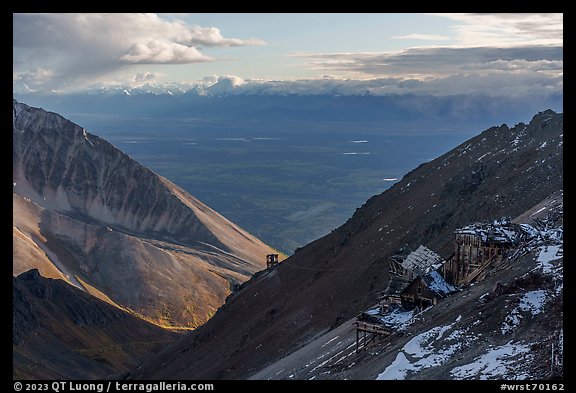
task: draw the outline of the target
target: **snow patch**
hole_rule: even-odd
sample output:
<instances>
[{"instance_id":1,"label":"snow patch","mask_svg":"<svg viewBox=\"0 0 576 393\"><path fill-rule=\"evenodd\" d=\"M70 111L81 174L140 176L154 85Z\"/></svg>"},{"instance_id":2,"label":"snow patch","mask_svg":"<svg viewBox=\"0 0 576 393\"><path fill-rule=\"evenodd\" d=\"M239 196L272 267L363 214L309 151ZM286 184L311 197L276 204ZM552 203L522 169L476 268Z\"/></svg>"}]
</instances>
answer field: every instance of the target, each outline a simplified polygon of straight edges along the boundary
<instances>
[{"instance_id":1,"label":"snow patch","mask_svg":"<svg viewBox=\"0 0 576 393\"><path fill-rule=\"evenodd\" d=\"M532 217L541 212L545 210L546 210L547 207L545 207L547 206L543 207L537 211L531 214L530 217Z\"/></svg>"},{"instance_id":2,"label":"snow patch","mask_svg":"<svg viewBox=\"0 0 576 393\"><path fill-rule=\"evenodd\" d=\"M382 316L378 318L387 326L397 329L404 328L410 324L413 319L414 315L414 310L406 311L402 311L399 309L395 310Z\"/></svg>"},{"instance_id":3,"label":"snow patch","mask_svg":"<svg viewBox=\"0 0 576 393\"><path fill-rule=\"evenodd\" d=\"M381 380L405 379L409 372L417 372L423 369L442 365L452 357L462 346L462 341L457 341L453 345L441 346L441 348L434 348L433 344L440 342L446 332L452 328L454 324L460 321L461 315L453 323L448 325L435 327L425 332L418 335L409 341L399 352L396 358L376 379ZM406 355L415 360L414 362L409 360ZM466 332L462 332L457 334L462 336ZM443 341L449 341L448 339Z\"/></svg>"},{"instance_id":4,"label":"snow patch","mask_svg":"<svg viewBox=\"0 0 576 393\"><path fill-rule=\"evenodd\" d=\"M94 147L93 143L88 139L87 133L85 129L81 130L83 131L83 136L86 141L93 147Z\"/></svg>"},{"instance_id":5,"label":"snow patch","mask_svg":"<svg viewBox=\"0 0 576 393\"><path fill-rule=\"evenodd\" d=\"M510 341L505 345L492 349L480 357L476 358L474 362L461 366L455 368L451 370L451 376L457 379L474 379L478 378L482 380L493 379L512 379L517 380L530 378L529 376L521 371L521 367L533 356L528 354L530 347L524 344L514 344Z\"/></svg>"},{"instance_id":6,"label":"snow patch","mask_svg":"<svg viewBox=\"0 0 576 393\"><path fill-rule=\"evenodd\" d=\"M384 372L378 375L377 380L404 380L407 375L408 370L412 370L413 366L411 362L407 359L403 352L399 352L396 358L393 363L388 366Z\"/></svg>"},{"instance_id":7,"label":"snow patch","mask_svg":"<svg viewBox=\"0 0 576 393\"><path fill-rule=\"evenodd\" d=\"M544 304L546 300L546 292L543 290L537 290L535 291L531 291L524 294L520 301L520 305L518 307L523 311L530 311L533 315L537 315L543 311Z\"/></svg>"},{"instance_id":8,"label":"snow patch","mask_svg":"<svg viewBox=\"0 0 576 393\"><path fill-rule=\"evenodd\" d=\"M562 258L563 254L563 245L557 245L555 246L544 246L540 247L539 255L538 256L537 261L542 269L544 273L552 273L555 266L549 262Z\"/></svg>"},{"instance_id":9,"label":"snow patch","mask_svg":"<svg viewBox=\"0 0 576 393\"><path fill-rule=\"evenodd\" d=\"M508 314L501 325L501 333L504 335L513 332L520 324L525 314L528 312L533 316L537 315L543 312L545 303L547 299L545 290L537 290L525 293L519 301L519 305Z\"/></svg>"},{"instance_id":10,"label":"snow patch","mask_svg":"<svg viewBox=\"0 0 576 393\"><path fill-rule=\"evenodd\" d=\"M485 154L478 158L476 161L480 161L485 157L490 154L492 153L489 152Z\"/></svg>"},{"instance_id":11,"label":"snow patch","mask_svg":"<svg viewBox=\"0 0 576 393\"><path fill-rule=\"evenodd\" d=\"M526 135L525 129L523 129L516 137L511 143L513 146L517 146L520 142L522 138L522 137Z\"/></svg>"},{"instance_id":12,"label":"snow patch","mask_svg":"<svg viewBox=\"0 0 576 393\"><path fill-rule=\"evenodd\" d=\"M338 338L340 336L335 336L335 337L331 339L321 346L324 347L332 342Z\"/></svg>"},{"instance_id":13,"label":"snow patch","mask_svg":"<svg viewBox=\"0 0 576 393\"><path fill-rule=\"evenodd\" d=\"M446 282L442 276L438 272L434 270L427 274L424 278L427 284L429 289L439 294L445 295L456 291L456 288Z\"/></svg>"}]
</instances>

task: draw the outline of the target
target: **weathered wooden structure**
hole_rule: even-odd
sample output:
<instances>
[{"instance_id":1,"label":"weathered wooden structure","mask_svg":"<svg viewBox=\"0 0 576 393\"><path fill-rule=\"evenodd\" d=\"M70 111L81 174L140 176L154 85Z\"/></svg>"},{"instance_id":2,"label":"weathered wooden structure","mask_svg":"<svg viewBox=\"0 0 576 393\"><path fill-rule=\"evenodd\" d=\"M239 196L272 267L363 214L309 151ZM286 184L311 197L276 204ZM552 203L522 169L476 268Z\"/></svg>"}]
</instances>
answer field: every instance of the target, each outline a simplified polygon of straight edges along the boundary
<instances>
[{"instance_id":1,"label":"weathered wooden structure","mask_svg":"<svg viewBox=\"0 0 576 393\"><path fill-rule=\"evenodd\" d=\"M400 292L394 293L386 293L382 294L379 298L379 307L381 313L385 313L394 308L401 307L402 304L401 299Z\"/></svg>"},{"instance_id":2,"label":"weathered wooden structure","mask_svg":"<svg viewBox=\"0 0 576 393\"><path fill-rule=\"evenodd\" d=\"M446 297L449 294L456 291L456 288L445 281L438 271L434 270L424 274L420 275L415 279L404 289L400 295L402 308L407 309L411 309L417 307L421 309L437 304L439 299Z\"/></svg>"},{"instance_id":3,"label":"weathered wooden structure","mask_svg":"<svg viewBox=\"0 0 576 393\"><path fill-rule=\"evenodd\" d=\"M516 245L519 240L519 232L514 225L507 218L490 222L479 223L471 225L458 229L454 232L455 236L454 243L454 251L453 256L443 265L443 274L447 282L453 285L458 285L470 281L470 275L476 276L478 271L492 264L500 262L504 257L507 250Z\"/></svg>"},{"instance_id":4,"label":"weathered wooden structure","mask_svg":"<svg viewBox=\"0 0 576 393\"><path fill-rule=\"evenodd\" d=\"M455 291L455 287L447 283L438 271L444 262L441 256L422 245L408 255L395 255L390 258L388 287L379 295L379 311L370 313L364 312L357 317L356 326L356 351L367 346L371 342L379 338L385 338L393 334L397 326L385 320L384 316L393 313L395 309L410 310L418 307L422 309L435 304L442 298Z\"/></svg>"},{"instance_id":5,"label":"weathered wooden structure","mask_svg":"<svg viewBox=\"0 0 576 393\"><path fill-rule=\"evenodd\" d=\"M371 342L378 338L385 338L393 334L398 325L391 324L388 317L398 309L403 311L423 309L437 304L439 300L458 290L455 285L466 285L479 277L506 257L508 250L515 248L530 237L529 228L523 228L519 225L511 223L510 219L505 218L489 222L477 223L455 230L454 253L447 262L436 253L422 245L415 251L407 255L400 254L389 257L389 280L387 288L379 294L379 308L362 313L358 317L356 323L356 351L367 346Z\"/></svg>"},{"instance_id":6,"label":"weathered wooden structure","mask_svg":"<svg viewBox=\"0 0 576 393\"><path fill-rule=\"evenodd\" d=\"M278 261L279 255L277 254L269 254L266 256L266 260L267 268L272 268L278 265L279 263L279 259Z\"/></svg>"},{"instance_id":7,"label":"weathered wooden structure","mask_svg":"<svg viewBox=\"0 0 576 393\"><path fill-rule=\"evenodd\" d=\"M390 336L394 330L380 322L378 318L374 317L370 318L370 316L364 313L363 313L357 317L357 321L355 322L356 328L356 353L362 348L365 349L371 342L379 338L384 338Z\"/></svg>"},{"instance_id":8,"label":"weathered wooden structure","mask_svg":"<svg viewBox=\"0 0 576 393\"><path fill-rule=\"evenodd\" d=\"M402 305L401 293L418 277L432 270L436 269L442 265L442 258L436 253L422 245L418 249L404 257L399 255L392 256L390 259L389 278L388 287L379 295L381 312L386 312L390 306L398 306Z\"/></svg>"}]
</instances>

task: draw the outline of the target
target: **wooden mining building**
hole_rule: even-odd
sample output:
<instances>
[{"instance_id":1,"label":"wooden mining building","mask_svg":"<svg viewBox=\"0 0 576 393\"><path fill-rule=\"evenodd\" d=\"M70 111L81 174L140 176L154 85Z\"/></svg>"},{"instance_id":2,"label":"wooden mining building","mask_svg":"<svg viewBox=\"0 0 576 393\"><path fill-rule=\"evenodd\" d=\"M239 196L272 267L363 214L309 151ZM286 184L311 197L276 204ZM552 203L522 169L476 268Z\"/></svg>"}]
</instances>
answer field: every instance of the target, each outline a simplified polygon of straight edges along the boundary
<instances>
[{"instance_id":1,"label":"wooden mining building","mask_svg":"<svg viewBox=\"0 0 576 393\"><path fill-rule=\"evenodd\" d=\"M443 259L431 250L421 245L417 250L404 257L397 255L390 258L389 282L388 287L381 293L380 311L382 315L399 308L410 310L416 308L422 309L437 303L439 299L456 290L453 286L447 284L437 270L442 266ZM377 316L361 313L356 323L356 349L367 346L371 342L378 338L385 338L394 333L395 329L385 324Z\"/></svg>"},{"instance_id":2,"label":"wooden mining building","mask_svg":"<svg viewBox=\"0 0 576 393\"><path fill-rule=\"evenodd\" d=\"M381 311L385 312L388 308L396 306L401 306L406 308L407 303L418 303L418 294L427 295L422 290L422 285L410 286L415 282L417 278L437 269L442 266L443 260L439 255L422 245L417 250L411 253L404 258L397 255L390 258L389 282L387 287L381 294ZM426 297L425 303L436 304L436 301ZM403 293L410 287L408 294ZM412 295L412 288L416 293ZM424 280L421 284L426 285Z\"/></svg>"},{"instance_id":3,"label":"wooden mining building","mask_svg":"<svg viewBox=\"0 0 576 393\"><path fill-rule=\"evenodd\" d=\"M502 261L508 249L517 245L519 241L519 231L516 224L512 224L509 219L502 219L490 222L478 223L461 228L455 231L454 248L454 254L443 266L443 275L446 281L453 285L462 285L468 283L488 267Z\"/></svg>"},{"instance_id":4,"label":"wooden mining building","mask_svg":"<svg viewBox=\"0 0 576 393\"><path fill-rule=\"evenodd\" d=\"M379 313L382 317L398 308L405 310L420 310L436 304L441 299L456 291L455 286L465 285L478 278L491 266L495 266L503 260L509 249L518 245L522 237L522 229L517 225L511 223L509 218L474 224L455 230L454 235L454 253L446 262L436 253L422 245L415 251L405 256L396 254L390 258L388 287L380 294ZM357 329L357 350L377 338L385 338L394 333L394 329L388 326L376 315L361 313L356 323Z\"/></svg>"},{"instance_id":5,"label":"wooden mining building","mask_svg":"<svg viewBox=\"0 0 576 393\"><path fill-rule=\"evenodd\" d=\"M489 267L501 262L510 248L517 246L521 238L522 231L517 224L512 224L508 217L497 220L477 223L458 229L454 232L454 253L446 262L438 255L431 250L422 245L403 259L399 256L393 256L390 260L389 283L387 288L382 294L382 312L391 305L401 305L405 310L415 307L424 308L437 303L438 299L444 297L457 285L465 285L477 278Z\"/></svg>"}]
</instances>

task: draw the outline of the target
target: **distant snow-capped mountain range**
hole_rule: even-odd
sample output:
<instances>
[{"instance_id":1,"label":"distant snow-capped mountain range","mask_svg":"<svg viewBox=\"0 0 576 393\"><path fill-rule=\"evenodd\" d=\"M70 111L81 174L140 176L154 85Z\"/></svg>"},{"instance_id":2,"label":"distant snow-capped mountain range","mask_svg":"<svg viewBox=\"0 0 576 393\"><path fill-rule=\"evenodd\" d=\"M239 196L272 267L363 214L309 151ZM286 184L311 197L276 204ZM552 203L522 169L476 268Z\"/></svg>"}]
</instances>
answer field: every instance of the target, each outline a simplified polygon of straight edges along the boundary
<instances>
[{"instance_id":1,"label":"distant snow-capped mountain range","mask_svg":"<svg viewBox=\"0 0 576 393\"><path fill-rule=\"evenodd\" d=\"M402 79L394 77L384 77L369 79L343 79L327 76L317 79L280 80L246 79L232 75L217 76L213 75L197 81L172 82L152 81L137 81L130 83L105 84L95 85L85 88L79 87L66 92L41 92L41 94L75 94L82 93L115 95L113 94L130 95L140 94L171 95L187 94L203 96L248 95L303 95L358 96L371 95L375 96L396 95L424 95L443 96L476 94L480 91L484 95L495 97L511 97L519 95L510 94L515 85L513 80L504 87L497 84L483 84L480 90L477 82L472 83L465 80L455 80L453 84L446 84L440 89L436 88L433 81L425 81L417 79ZM557 91L544 90L541 85L533 84L526 91L526 86L518 86L523 96L534 94L542 95L547 97L558 95ZM25 86L17 86L14 90L17 94L40 93Z\"/></svg>"}]
</instances>

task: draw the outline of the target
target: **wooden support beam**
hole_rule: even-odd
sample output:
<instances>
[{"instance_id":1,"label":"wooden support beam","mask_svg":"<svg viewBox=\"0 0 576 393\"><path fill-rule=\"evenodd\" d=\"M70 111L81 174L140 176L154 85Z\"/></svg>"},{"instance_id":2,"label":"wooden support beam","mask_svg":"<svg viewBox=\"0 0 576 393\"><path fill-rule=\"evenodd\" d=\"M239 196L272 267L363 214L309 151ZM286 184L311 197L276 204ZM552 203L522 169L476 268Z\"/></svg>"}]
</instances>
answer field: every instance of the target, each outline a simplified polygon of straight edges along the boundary
<instances>
[{"instance_id":1,"label":"wooden support beam","mask_svg":"<svg viewBox=\"0 0 576 393\"><path fill-rule=\"evenodd\" d=\"M369 323L361 321L355 322L356 326L356 353L358 353L360 348L364 348L371 342L375 340L377 336L382 337L386 337L390 336L393 332L393 330L382 325ZM368 341L367 335L370 333L371 337ZM362 332L362 339L360 336L360 332Z\"/></svg>"}]
</instances>

